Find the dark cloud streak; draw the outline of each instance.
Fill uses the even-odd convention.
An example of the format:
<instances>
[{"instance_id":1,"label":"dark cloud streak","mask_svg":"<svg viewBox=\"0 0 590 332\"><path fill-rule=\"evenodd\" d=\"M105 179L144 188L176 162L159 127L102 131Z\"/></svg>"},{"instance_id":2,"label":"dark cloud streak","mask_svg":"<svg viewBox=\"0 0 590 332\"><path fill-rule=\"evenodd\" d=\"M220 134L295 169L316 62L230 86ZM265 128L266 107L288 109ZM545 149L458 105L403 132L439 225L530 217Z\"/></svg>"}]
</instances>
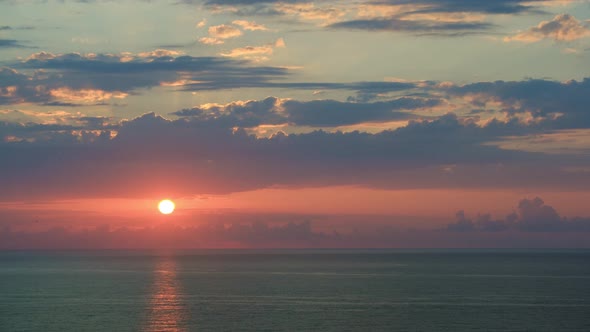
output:
<instances>
[{"instance_id":1,"label":"dark cloud streak","mask_svg":"<svg viewBox=\"0 0 590 332\"><path fill-rule=\"evenodd\" d=\"M410 32L420 35L436 35L457 36L490 30L494 25L482 22L442 22L420 21L411 21L394 18L377 18L373 19L365 19L346 21L335 23L327 27L334 29L350 29L357 30L380 31Z\"/></svg>"}]
</instances>

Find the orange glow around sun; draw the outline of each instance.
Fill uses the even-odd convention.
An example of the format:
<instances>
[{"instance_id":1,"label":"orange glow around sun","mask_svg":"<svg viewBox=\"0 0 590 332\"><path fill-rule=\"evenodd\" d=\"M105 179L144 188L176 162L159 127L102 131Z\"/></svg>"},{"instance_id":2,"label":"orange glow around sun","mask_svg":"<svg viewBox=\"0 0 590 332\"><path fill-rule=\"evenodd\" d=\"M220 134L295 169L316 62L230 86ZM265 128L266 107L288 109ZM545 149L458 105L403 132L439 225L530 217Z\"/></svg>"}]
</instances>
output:
<instances>
[{"instance_id":1,"label":"orange glow around sun","mask_svg":"<svg viewBox=\"0 0 590 332\"><path fill-rule=\"evenodd\" d=\"M161 213L166 215L170 214L174 211L175 207L175 203L168 199L166 199L161 201L160 201L158 205L158 208Z\"/></svg>"}]
</instances>

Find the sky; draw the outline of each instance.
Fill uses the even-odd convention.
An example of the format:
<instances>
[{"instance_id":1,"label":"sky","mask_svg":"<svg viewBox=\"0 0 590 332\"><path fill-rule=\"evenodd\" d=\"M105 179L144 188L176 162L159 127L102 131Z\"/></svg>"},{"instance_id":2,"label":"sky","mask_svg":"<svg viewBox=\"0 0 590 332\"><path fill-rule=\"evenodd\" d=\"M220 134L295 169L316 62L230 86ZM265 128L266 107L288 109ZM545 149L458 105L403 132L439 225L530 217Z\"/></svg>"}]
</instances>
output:
<instances>
[{"instance_id":1,"label":"sky","mask_svg":"<svg viewBox=\"0 0 590 332\"><path fill-rule=\"evenodd\" d=\"M0 249L151 248L351 247L356 248L590 247L590 86L590 0L363 0L355 1L247 0L84 0L0 0ZM157 211L158 201L167 198L177 203L175 213L164 216Z\"/></svg>"}]
</instances>

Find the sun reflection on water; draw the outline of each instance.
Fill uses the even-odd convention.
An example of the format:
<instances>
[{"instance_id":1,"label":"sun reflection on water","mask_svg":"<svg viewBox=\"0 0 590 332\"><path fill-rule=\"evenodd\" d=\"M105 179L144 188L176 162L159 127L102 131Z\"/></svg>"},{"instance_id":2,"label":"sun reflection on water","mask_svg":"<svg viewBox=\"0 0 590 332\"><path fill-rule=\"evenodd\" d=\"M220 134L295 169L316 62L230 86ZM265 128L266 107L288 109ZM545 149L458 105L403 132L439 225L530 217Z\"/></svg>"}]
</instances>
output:
<instances>
[{"instance_id":1,"label":"sun reflection on water","mask_svg":"<svg viewBox=\"0 0 590 332\"><path fill-rule=\"evenodd\" d=\"M177 269L176 262L173 256L161 256L154 269L154 279L150 298L148 304L148 314L145 331L153 332L157 331L176 332L187 331L185 324L186 309L181 298L181 291L177 275Z\"/></svg>"}]
</instances>

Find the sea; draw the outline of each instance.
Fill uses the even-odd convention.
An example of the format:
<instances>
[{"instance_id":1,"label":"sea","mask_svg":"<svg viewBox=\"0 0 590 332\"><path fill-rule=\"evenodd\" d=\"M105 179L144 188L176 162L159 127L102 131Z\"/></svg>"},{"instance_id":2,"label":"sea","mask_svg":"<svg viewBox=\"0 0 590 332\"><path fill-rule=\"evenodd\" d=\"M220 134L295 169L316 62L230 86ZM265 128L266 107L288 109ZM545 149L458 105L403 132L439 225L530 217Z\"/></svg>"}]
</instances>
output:
<instances>
[{"instance_id":1,"label":"sea","mask_svg":"<svg viewBox=\"0 0 590 332\"><path fill-rule=\"evenodd\" d=\"M584 250L427 250L229 250L39 251L0 251L0 332L23 331L365 331L590 331L590 251Z\"/></svg>"}]
</instances>

